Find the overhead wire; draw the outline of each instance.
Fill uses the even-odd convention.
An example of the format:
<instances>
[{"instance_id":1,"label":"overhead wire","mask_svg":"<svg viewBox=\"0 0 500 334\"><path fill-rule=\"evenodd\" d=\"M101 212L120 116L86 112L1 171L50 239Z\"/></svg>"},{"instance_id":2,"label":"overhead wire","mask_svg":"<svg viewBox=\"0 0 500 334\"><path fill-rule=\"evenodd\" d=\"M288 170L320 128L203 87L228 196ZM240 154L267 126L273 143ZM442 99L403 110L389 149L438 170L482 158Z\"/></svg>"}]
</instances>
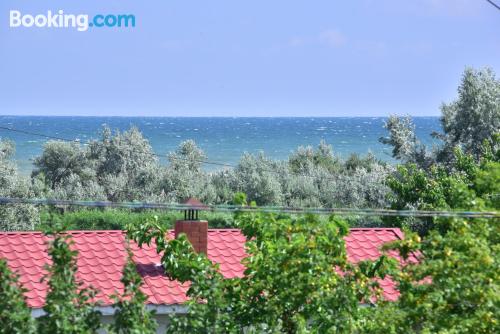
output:
<instances>
[{"instance_id":1,"label":"overhead wire","mask_svg":"<svg viewBox=\"0 0 500 334\"><path fill-rule=\"evenodd\" d=\"M213 165L229 168L236 169L238 168L238 166L230 163L196 159L190 159L179 157L175 157L171 155L164 155L152 152L141 152L142 154L146 153L156 157L176 160L185 161L194 161L202 164ZM39 133L22 130L1 126L0 125L0 130L4 130L9 131L22 133L57 140L69 142L75 142L80 143L80 141L61 137L47 135ZM295 176L306 177L315 179L336 181L337 179L332 177L312 175L308 174L299 173L291 171L291 174ZM266 172L282 176L282 173L276 170L265 168L261 169Z\"/></svg>"},{"instance_id":2,"label":"overhead wire","mask_svg":"<svg viewBox=\"0 0 500 334\"><path fill-rule=\"evenodd\" d=\"M496 4L496 3L491 0L485 0L497 9L500 10L500 6Z\"/></svg>"},{"instance_id":3,"label":"overhead wire","mask_svg":"<svg viewBox=\"0 0 500 334\"><path fill-rule=\"evenodd\" d=\"M238 211L247 212L258 212L299 214L340 215L371 216L429 217L451 217L474 218L491 218L498 219L500 223L500 212L494 211L473 211L451 210L405 210L353 208L310 208L278 206L252 206L230 205L192 205L176 203L127 202L93 201L22 198L0 197L0 205L19 204L60 206L72 206L102 208L150 209L175 210L175 211L188 210L194 210L216 212L234 212Z\"/></svg>"},{"instance_id":4,"label":"overhead wire","mask_svg":"<svg viewBox=\"0 0 500 334\"><path fill-rule=\"evenodd\" d=\"M0 130L4 130L8 131L21 133L50 139L68 142L81 143L81 141L77 139L70 139L62 137L55 136L38 133L29 131L12 128L8 127L0 126ZM216 165L235 168L236 166L225 163L211 161L201 160L194 160L198 162L206 164ZM162 158L172 158L171 156L167 155L158 154L153 152L140 152L143 153L150 154L150 155ZM177 157L173 159L184 160L190 160Z\"/></svg>"},{"instance_id":5,"label":"overhead wire","mask_svg":"<svg viewBox=\"0 0 500 334\"><path fill-rule=\"evenodd\" d=\"M251 211L295 213L336 214L341 214L383 216L410 216L433 217L475 217L500 218L500 214L496 212L451 211L433 211L411 210L368 209L342 208L305 208L270 206L256 207L250 206L246 207L231 205L210 205L198 209L212 211ZM187 208L182 204L170 204L138 202L120 202L98 201L78 201L46 199L28 199L0 197L0 204L22 204L76 206L97 207L132 208L139 209L159 209L182 210ZM80 141L57 136L48 135L29 131L0 126L0 129L57 140L69 142L78 142ZM231 164L204 160L199 160L195 159L196 162L234 168L238 167ZM153 152L146 152L154 156L160 157L191 161L190 159L158 154ZM293 175L318 178L312 175L302 174L295 174ZM274 170L267 170L270 172L279 174L279 172ZM324 177L320 179L329 179Z\"/></svg>"}]
</instances>

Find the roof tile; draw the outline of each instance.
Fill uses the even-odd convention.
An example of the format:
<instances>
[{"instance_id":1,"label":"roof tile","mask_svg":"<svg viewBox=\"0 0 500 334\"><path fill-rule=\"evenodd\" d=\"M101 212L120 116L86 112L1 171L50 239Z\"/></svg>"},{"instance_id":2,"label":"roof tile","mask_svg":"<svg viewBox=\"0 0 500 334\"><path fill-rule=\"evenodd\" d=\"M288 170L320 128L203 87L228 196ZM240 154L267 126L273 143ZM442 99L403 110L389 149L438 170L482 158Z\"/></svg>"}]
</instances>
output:
<instances>
[{"instance_id":1,"label":"roof tile","mask_svg":"<svg viewBox=\"0 0 500 334\"><path fill-rule=\"evenodd\" d=\"M74 243L72 247L78 251L78 268L77 277L87 286L91 286L98 290L97 298L104 305L112 305L111 295L122 291L121 272L126 260L126 236L124 231L71 231L70 234ZM47 273L43 266L51 261L47 253L47 241L50 239L39 232L1 232L0 237L0 257L6 259L11 269L20 274L20 282L28 290L25 295L29 306L33 308L42 308L47 290L47 283L40 281ZM156 253L155 245L139 247L132 241L131 246L139 273L143 276L142 290L147 295L149 304L180 304L187 300L186 293L189 283L181 284L166 277L160 264L161 256ZM242 277L245 269L241 262L245 255L245 238L239 229L210 229L208 233L208 257L214 262L219 264L221 273L227 278ZM375 259L380 256L380 248L384 243L401 238L403 233L398 229L379 228L351 229L350 234L345 237L348 259L355 263L362 260ZM394 300L398 298L398 293L392 280L388 276L380 282L385 299ZM401 261L396 251L389 253ZM168 237L173 239L174 233L170 230ZM417 261L413 256L410 261Z\"/></svg>"}]
</instances>

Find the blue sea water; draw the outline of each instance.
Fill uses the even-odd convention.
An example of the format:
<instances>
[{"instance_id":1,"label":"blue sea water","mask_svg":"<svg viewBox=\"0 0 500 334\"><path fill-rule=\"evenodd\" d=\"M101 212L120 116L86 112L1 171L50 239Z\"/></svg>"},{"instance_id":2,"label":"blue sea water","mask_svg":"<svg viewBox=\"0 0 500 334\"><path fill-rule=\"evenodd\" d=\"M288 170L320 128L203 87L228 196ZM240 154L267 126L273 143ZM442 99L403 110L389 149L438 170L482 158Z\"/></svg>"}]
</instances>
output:
<instances>
[{"instance_id":1,"label":"blue sea water","mask_svg":"<svg viewBox=\"0 0 500 334\"><path fill-rule=\"evenodd\" d=\"M99 138L100 132L105 124L114 129L125 130L135 125L150 142L156 153L165 154L174 150L182 140L193 139L205 151L209 160L233 164L237 163L244 152L256 153L260 151L275 159L285 159L300 145L317 145L323 139L333 146L335 153L343 158L352 153L366 154L370 151L382 160L393 161L390 156L390 147L381 144L378 139L388 133L383 127L386 117L349 117L319 118L313 117L289 118L230 118L208 117L193 118L183 117L80 117L32 116L0 116L0 126L79 141L84 144L90 140ZM32 168L32 159L41 153L44 143L49 139L33 135L0 129L0 138L8 138L16 143L16 159L22 173L29 173ZM417 135L423 142L430 145L434 143L430 135L434 131L441 131L438 117L414 117ZM217 168L206 165L207 169Z\"/></svg>"}]
</instances>

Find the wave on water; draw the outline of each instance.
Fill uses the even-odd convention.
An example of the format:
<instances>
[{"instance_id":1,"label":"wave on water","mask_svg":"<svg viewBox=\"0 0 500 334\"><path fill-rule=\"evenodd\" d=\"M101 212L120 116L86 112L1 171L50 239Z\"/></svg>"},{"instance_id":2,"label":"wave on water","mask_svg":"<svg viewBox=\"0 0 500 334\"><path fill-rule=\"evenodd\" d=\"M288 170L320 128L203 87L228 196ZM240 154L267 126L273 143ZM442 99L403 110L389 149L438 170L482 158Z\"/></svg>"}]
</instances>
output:
<instances>
[{"instance_id":1,"label":"wave on water","mask_svg":"<svg viewBox=\"0 0 500 334\"><path fill-rule=\"evenodd\" d=\"M175 150L182 140L193 139L204 150L210 160L219 161L231 164L237 163L244 152L255 153L262 151L272 159L287 159L290 153L300 146L317 146L322 139L332 145L336 154L346 157L352 153L365 154L370 151L378 158L388 161L392 161L386 146L379 143L379 138L387 135L384 125L385 117L374 117L286 118L224 118L198 117L194 118L144 117L67 117L45 116L0 116L0 124L7 124L12 128L29 132L60 136L64 138L78 138L81 144L86 144L89 140L99 138L103 126L107 124L111 129L124 131L133 126L138 127L157 153L164 154ZM16 159L24 172L29 173L32 166L32 159L40 154L47 139L27 134L1 130L0 138L8 138L16 144ZM418 117L414 119L418 136L428 145L436 142L429 134L441 130L438 117Z\"/></svg>"}]
</instances>

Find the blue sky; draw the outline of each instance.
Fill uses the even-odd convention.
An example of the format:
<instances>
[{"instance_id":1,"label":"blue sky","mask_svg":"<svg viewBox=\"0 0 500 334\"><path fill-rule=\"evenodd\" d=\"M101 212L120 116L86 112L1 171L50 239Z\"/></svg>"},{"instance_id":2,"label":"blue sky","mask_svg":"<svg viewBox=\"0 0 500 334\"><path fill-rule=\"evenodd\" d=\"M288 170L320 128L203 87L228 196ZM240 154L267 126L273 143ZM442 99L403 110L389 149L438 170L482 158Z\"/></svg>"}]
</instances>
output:
<instances>
[{"instance_id":1,"label":"blue sky","mask_svg":"<svg viewBox=\"0 0 500 334\"><path fill-rule=\"evenodd\" d=\"M60 115L175 116L378 116L391 114L438 115L440 103L454 99L461 74L466 66L489 66L500 73L500 12L484 0L361 0L353 1L237 0L87 0L71 1L1 0L0 8L0 114ZM9 28L9 12L13 8L29 15L62 9L67 13L108 14L134 14L138 23L135 29L95 29L83 32L66 29Z\"/></svg>"}]
</instances>

